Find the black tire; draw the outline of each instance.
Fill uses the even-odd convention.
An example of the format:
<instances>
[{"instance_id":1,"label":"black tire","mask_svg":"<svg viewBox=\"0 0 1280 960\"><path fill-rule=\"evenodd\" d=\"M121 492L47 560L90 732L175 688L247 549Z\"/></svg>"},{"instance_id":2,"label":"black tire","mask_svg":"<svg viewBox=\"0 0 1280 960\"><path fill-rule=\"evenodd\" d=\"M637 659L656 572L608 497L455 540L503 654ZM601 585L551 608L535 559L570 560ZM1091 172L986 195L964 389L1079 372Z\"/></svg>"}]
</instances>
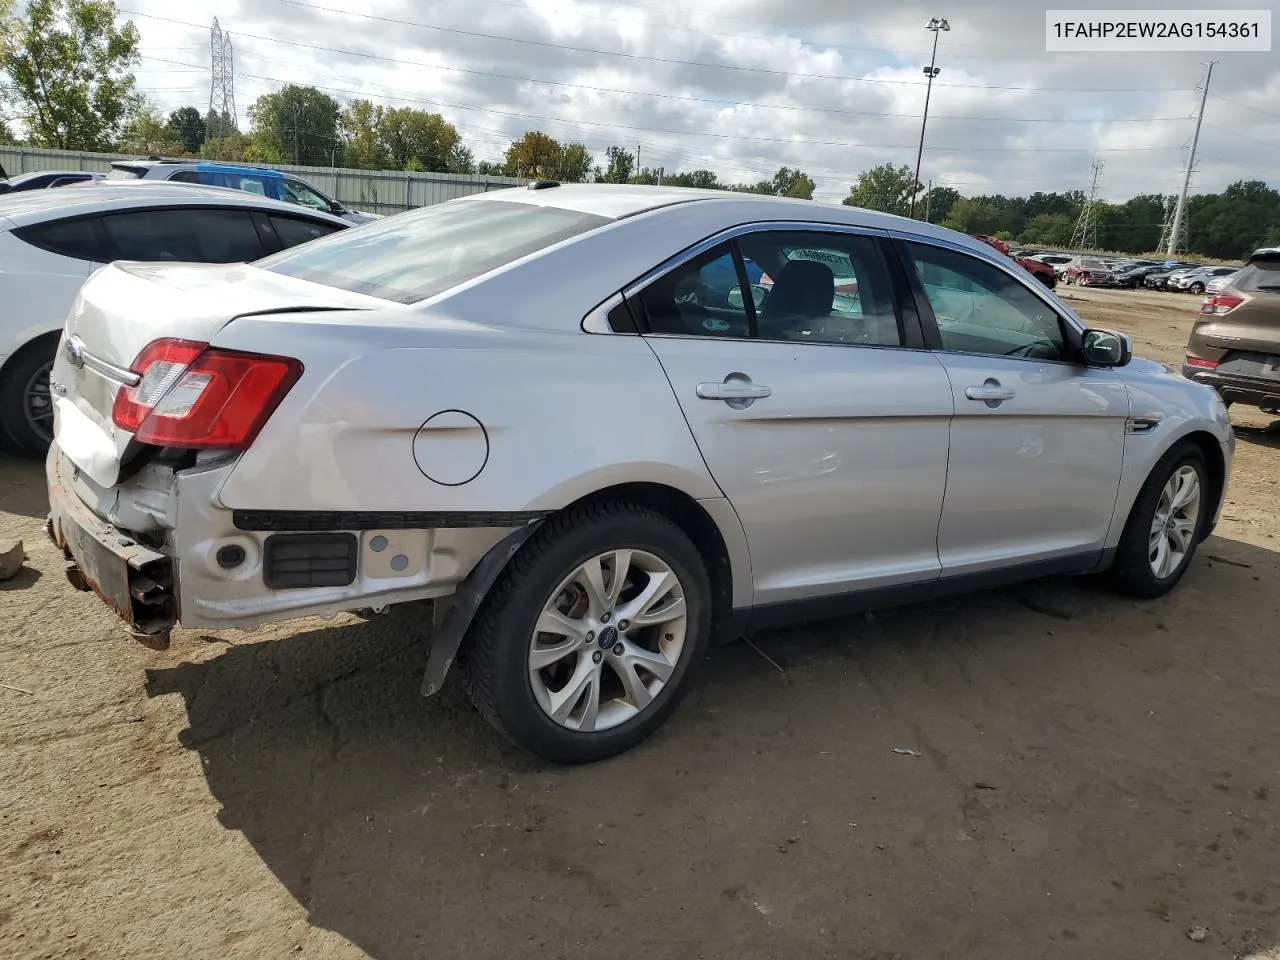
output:
<instances>
[{"instance_id":1,"label":"black tire","mask_svg":"<svg viewBox=\"0 0 1280 960\"><path fill-rule=\"evenodd\" d=\"M692 673L705 658L711 630L711 587L705 564L696 547L677 525L654 511L623 501L604 501L551 517L523 546L504 571L478 612L460 657L468 693L482 715L514 744L547 761L573 764L597 761L629 750L653 733L671 714L689 686ZM672 675L651 703L635 717L609 729L587 733L570 730L551 719L536 701L528 670L529 647L541 609L564 578L592 557L609 550L628 548L645 550L669 565L683 587L687 613L685 647Z\"/></svg>"},{"instance_id":2,"label":"black tire","mask_svg":"<svg viewBox=\"0 0 1280 960\"><path fill-rule=\"evenodd\" d=\"M1176 445L1159 460L1139 491L1126 523L1109 576L1113 586L1119 591L1135 597L1150 599L1164 596L1176 586L1192 562L1198 545L1204 537L1212 512L1208 469L1203 453L1191 442L1183 442ZM1201 490L1201 498L1196 530L1184 558L1170 575L1162 579L1156 577L1150 563L1150 535L1156 509L1164 487L1176 471L1187 465L1193 466L1197 472Z\"/></svg>"},{"instance_id":3,"label":"black tire","mask_svg":"<svg viewBox=\"0 0 1280 960\"><path fill-rule=\"evenodd\" d=\"M26 411L28 390L41 371L52 365L58 342L56 338L46 338L27 344L12 357L0 376L0 434L8 445L20 452L35 456L43 456L49 448L50 436L44 436L30 422ZM47 424L51 435L52 420Z\"/></svg>"},{"instance_id":4,"label":"black tire","mask_svg":"<svg viewBox=\"0 0 1280 960\"><path fill-rule=\"evenodd\" d=\"M1190 285L1188 289L1192 294L1199 295L1203 294L1206 288L1203 283L1196 282Z\"/></svg>"}]
</instances>

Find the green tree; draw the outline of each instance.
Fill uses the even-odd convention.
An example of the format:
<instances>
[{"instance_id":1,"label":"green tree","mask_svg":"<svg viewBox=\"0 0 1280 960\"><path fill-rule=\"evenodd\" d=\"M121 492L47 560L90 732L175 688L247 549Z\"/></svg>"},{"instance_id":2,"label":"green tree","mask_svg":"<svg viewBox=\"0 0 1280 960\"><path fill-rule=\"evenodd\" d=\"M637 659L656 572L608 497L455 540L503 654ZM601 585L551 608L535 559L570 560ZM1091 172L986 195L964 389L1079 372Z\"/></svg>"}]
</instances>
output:
<instances>
[{"instance_id":1,"label":"green tree","mask_svg":"<svg viewBox=\"0 0 1280 960\"><path fill-rule=\"evenodd\" d=\"M573 183L587 182L590 175L592 158L585 145L581 143L570 143L562 146L559 160L554 178L562 182Z\"/></svg>"},{"instance_id":2,"label":"green tree","mask_svg":"<svg viewBox=\"0 0 1280 960\"><path fill-rule=\"evenodd\" d=\"M170 113L167 122L167 126L173 138L181 142L186 152L196 154L205 141L207 130L205 121L196 107L186 106Z\"/></svg>"},{"instance_id":3,"label":"green tree","mask_svg":"<svg viewBox=\"0 0 1280 960\"><path fill-rule=\"evenodd\" d=\"M6 122L0 118L0 145L10 145L17 142Z\"/></svg>"},{"instance_id":4,"label":"green tree","mask_svg":"<svg viewBox=\"0 0 1280 960\"><path fill-rule=\"evenodd\" d=\"M884 164L859 174L856 182L842 203L846 205L884 212L905 215L909 208L911 197L919 191L920 185L914 178L910 167Z\"/></svg>"},{"instance_id":5,"label":"green tree","mask_svg":"<svg viewBox=\"0 0 1280 960\"><path fill-rule=\"evenodd\" d=\"M961 197L958 191L952 188L943 186L939 186L929 189L917 202L917 209L921 211L929 223L942 223L948 216L952 207Z\"/></svg>"},{"instance_id":6,"label":"green tree","mask_svg":"<svg viewBox=\"0 0 1280 960\"><path fill-rule=\"evenodd\" d=\"M244 161L245 153L250 138L237 131L230 131L224 135L218 136L208 136L200 149L199 154L202 158L225 161Z\"/></svg>"},{"instance_id":7,"label":"green tree","mask_svg":"<svg viewBox=\"0 0 1280 960\"><path fill-rule=\"evenodd\" d=\"M475 174L476 164L472 150L460 142L451 149L447 162L447 172L458 174Z\"/></svg>"},{"instance_id":8,"label":"green tree","mask_svg":"<svg viewBox=\"0 0 1280 960\"><path fill-rule=\"evenodd\" d=\"M533 178L552 178L559 170L563 148L557 140L540 131L529 131L521 139L514 142L508 147L505 158L505 173L509 176Z\"/></svg>"},{"instance_id":9,"label":"green tree","mask_svg":"<svg viewBox=\"0 0 1280 960\"><path fill-rule=\"evenodd\" d=\"M1020 242L1056 247L1064 247L1070 242L1075 223L1075 218L1065 213L1042 213L1033 218L1019 237Z\"/></svg>"},{"instance_id":10,"label":"green tree","mask_svg":"<svg viewBox=\"0 0 1280 960\"><path fill-rule=\"evenodd\" d=\"M476 166L476 174L484 176L505 176L506 167L504 162L489 161L479 161Z\"/></svg>"},{"instance_id":11,"label":"green tree","mask_svg":"<svg viewBox=\"0 0 1280 960\"><path fill-rule=\"evenodd\" d=\"M448 170L451 153L461 143L458 131L440 115L410 108L393 108L385 111L380 125L382 146L393 169L404 169L411 158L418 158L426 171L444 172Z\"/></svg>"},{"instance_id":12,"label":"green tree","mask_svg":"<svg viewBox=\"0 0 1280 960\"><path fill-rule=\"evenodd\" d=\"M954 202L942 226L968 234L986 234L990 235L1005 229L1008 217L998 204L986 198L962 198Z\"/></svg>"},{"instance_id":13,"label":"green tree","mask_svg":"<svg viewBox=\"0 0 1280 960\"><path fill-rule=\"evenodd\" d=\"M594 178L597 182L620 183L627 183L632 176L635 166L635 156L623 148L615 145L607 148L605 152L607 165L603 171L597 165Z\"/></svg>"},{"instance_id":14,"label":"green tree","mask_svg":"<svg viewBox=\"0 0 1280 960\"><path fill-rule=\"evenodd\" d=\"M388 165L388 158L382 130L384 109L366 99L357 99L341 112L339 118L339 130L343 145L344 164L349 167L364 169L385 169Z\"/></svg>"},{"instance_id":15,"label":"green tree","mask_svg":"<svg viewBox=\"0 0 1280 960\"><path fill-rule=\"evenodd\" d=\"M287 85L277 92L261 96L248 108L256 152L263 156L269 156L299 164L328 166L332 163L340 144L338 132L339 105L333 98L310 86Z\"/></svg>"},{"instance_id":16,"label":"green tree","mask_svg":"<svg viewBox=\"0 0 1280 960\"><path fill-rule=\"evenodd\" d=\"M182 142L167 123L154 108L144 104L136 113L122 134L119 147L123 152L147 155L172 156L180 154L183 150Z\"/></svg>"},{"instance_id":17,"label":"green tree","mask_svg":"<svg viewBox=\"0 0 1280 960\"><path fill-rule=\"evenodd\" d=\"M726 189L725 185L720 182L714 172L704 169L685 172L677 172L670 175L664 175L662 179L663 185L678 186L699 189ZM651 182L657 183L656 174Z\"/></svg>"},{"instance_id":18,"label":"green tree","mask_svg":"<svg viewBox=\"0 0 1280 960\"><path fill-rule=\"evenodd\" d=\"M28 0L22 16L13 14L13 0L0 0L0 72L8 78L3 95L17 106L33 144L61 149L106 150L113 146L135 109L135 79L131 69L139 62L139 33L130 20L117 27L114 0Z\"/></svg>"},{"instance_id":19,"label":"green tree","mask_svg":"<svg viewBox=\"0 0 1280 960\"><path fill-rule=\"evenodd\" d=\"M239 133L238 122L236 117L224 111L220 112L208 111L204 116L205 124L206 138L224 137L232 134Z\"/></svg>"}]
</instances>

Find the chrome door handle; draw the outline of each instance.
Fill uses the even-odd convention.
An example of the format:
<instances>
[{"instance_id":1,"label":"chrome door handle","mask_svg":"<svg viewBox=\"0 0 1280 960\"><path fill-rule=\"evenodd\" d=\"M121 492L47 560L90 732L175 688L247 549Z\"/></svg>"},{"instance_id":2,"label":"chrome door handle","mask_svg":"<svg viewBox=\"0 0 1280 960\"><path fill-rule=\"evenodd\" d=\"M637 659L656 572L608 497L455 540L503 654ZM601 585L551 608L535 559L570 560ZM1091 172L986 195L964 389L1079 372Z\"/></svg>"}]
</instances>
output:
<instances>
[{"instance_id":1,"label":"chrome door handle","mask_svg":"<svg viewBox=\"0 0 1280 960\"><path fill-rule=\"evenodd\" d=\"M969 400L997 404L1014 398L1017 394L1013 389L1002 387L997 380L987 379L982 386L971 386L966 388L965 395Z\"/></svg>"},{"instance_id":2,"label":"chrome door handle","mask_svg":"<svg viewBox=\"0 0 1280 960\"><path fill-rule=\"evenodd\" d=\"M697 384L696 390L697 396L702 399L717 400L749 400L762 399L771 396L771 389L767 386L749 382L734 381L721 383L709 382Z\"/></svg>"}]
</instances>

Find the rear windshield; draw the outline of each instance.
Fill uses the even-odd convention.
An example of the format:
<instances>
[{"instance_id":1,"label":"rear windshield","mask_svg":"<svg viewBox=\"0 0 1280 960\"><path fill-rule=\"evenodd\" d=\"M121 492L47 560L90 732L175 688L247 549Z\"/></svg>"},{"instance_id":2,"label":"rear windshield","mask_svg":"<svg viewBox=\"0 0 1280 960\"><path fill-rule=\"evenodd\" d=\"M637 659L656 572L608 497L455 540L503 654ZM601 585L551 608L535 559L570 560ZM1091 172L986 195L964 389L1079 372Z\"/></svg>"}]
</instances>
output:
<instances>
[{"instance_id":1,"label":"rear windshield","mask_svg":"<svg viewBox=\"0 0 1280 960\"><path fill-rule=\"evenodd\" d=\"M1243 268L1231 279L1231 285L1239 290L1247 292L1267 292L1280 293L1280 260L1268 260L1255 261Z\"/></svg>"},{"instance_id":2,"label":"rear windshield","mask_svg":"<svg viewBox=\"0 0 1280 960\"><path fill-rule=\"evenodd\" d=\"M567 210L508 201L487 201L468 198L425 207L317 240L260 260L258 266L278 273L402 303L415 303L532 253L610 222L608 218Z\"/></svg>"},{"instance_id":3,"label":"rear windshield","mask_svg":"<svg viewBox=\"0 0 1280 960\"><path fill-rule=\"evenodd\" d=\"M105 174L105 180L127 180L143 178L145 175L145 168L137 167L131 167L113 166L111 170Z\"/></svg>"}]
</instances>

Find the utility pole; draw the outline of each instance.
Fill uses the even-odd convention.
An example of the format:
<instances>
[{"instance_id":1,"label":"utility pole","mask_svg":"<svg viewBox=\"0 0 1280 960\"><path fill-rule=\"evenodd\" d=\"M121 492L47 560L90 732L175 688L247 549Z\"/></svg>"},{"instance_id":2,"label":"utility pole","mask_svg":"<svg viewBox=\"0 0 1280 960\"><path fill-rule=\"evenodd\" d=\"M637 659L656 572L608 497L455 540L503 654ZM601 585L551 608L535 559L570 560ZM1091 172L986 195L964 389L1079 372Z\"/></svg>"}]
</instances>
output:
<instances>
[{"instance_id":1,"label":"utility pole","mask_svg":"<svg viewBox=\"0 0 1280 960\"><path fill-rule=\"evenodd\" d=\"M1207 71L1203 86L1201 103L1196 119L1196 126L1184 175L1184 181L1176 205L1166 253L1171 257L1176 253L1180 235L1184 228L1186 209L1186 201L1196 153L1213 67L1217 61L1210 61L1207 66Z\"/></svg>"},{"instance_id":2,"label":"utility pole","mask_svg":"<svg viewBox=\"0 0 1280 960\"><path fill-rule=\"evenodd\" d=\"M657 175L657 185L660 186L662 185L662 180L665 169L665 167L659 167Z\"/></svg>"},{"instance_id":3,"label":"utility pole","mask_svg":"<svg viewBox=\"0 0 1280 960\"><path fill-rule=\"evenodd\" d=\"M642 184L643 180L641 176L643 169L641 165L641 145L638 141L637 145L636 158L636 166L637 182Z\"/></svg>"},{"instance_id":4,"label":"utility pole","mask_svg":"<svg viewBox=\"0 0 1280 960\"><path fill-rule=\"evenodd\" d=\"M909 208L909 217L914 217L914 213L920 172L932 83L934 79L940 72L940 68L935 67L939 33L950 30L949 22L944 18L933 17L925 27L934 33L930 65L922 70L928 79L918 152L913 181L911 185L911 196Z\"/></svg>"},{"instance_id":5,"label":"utility pole","mask_svg":"<svg viewBox=\"0 0 1280 960\"><path fill-rule=\"evenodd\" d=\"M931 210L931 196L933 188L933 183L931 179L928 183L928 188L925 197L925 215L926 223L931 223L930 208Z\"/></svg>"}]
</instances>

